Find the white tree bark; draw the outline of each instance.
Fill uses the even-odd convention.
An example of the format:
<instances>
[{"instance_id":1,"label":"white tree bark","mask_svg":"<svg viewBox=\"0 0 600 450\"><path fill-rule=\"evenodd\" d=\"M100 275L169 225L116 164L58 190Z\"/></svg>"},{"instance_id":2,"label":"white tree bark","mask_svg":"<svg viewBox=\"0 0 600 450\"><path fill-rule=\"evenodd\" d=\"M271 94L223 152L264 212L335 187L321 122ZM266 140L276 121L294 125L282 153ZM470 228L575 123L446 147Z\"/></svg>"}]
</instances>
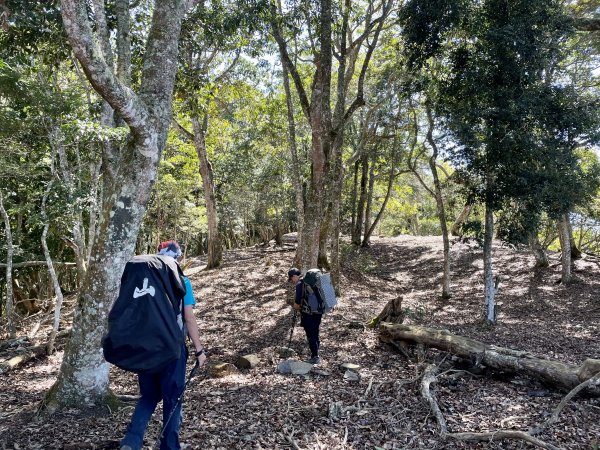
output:
<instances>
[{"instance_id":1,"label":"white tree bark","mask_svg":"<svg viewBox=\"0 0 600 450\"><path fill-rule=\"evenodd\" d=\"M484 292L486 315L486 321L491 324L496 324L496 308L495 301L496 287L494 283L492 260L493 221L493 211L490 205L486 205L485 216L485 230L483 251L484 265Z\"/></svg>"},{"instance_id":2,"label":"white tree bark","mask_svg":"<svg viewBox=\"0 0 600 450\"><path fill-rule=\"evenodd\" d=\"M561 248L561 263L562 267L561 274L561 282L566 285L572 281L571 262L572 264L571 251L571 246L569 228L568 215L569 214L563 214L556 224L559 232L559 237Z\"/></svg>"},{"instance_id":3,"label":"white tree bark","mask_svg":"<svg viewBox=\"0 0 600 450\"><path fill-rule=\"evenodd\" d=\"M7 322L10 338L13 339L16 337L16 333L14 319L13 288L12 285L12 273L13 245L10 221L4 206L2 193L0 190L0 213L3 218L5 226L5 233L7 245L6 279L7 288L6 289L6 314Z\"/></svg>"}]
</instances>

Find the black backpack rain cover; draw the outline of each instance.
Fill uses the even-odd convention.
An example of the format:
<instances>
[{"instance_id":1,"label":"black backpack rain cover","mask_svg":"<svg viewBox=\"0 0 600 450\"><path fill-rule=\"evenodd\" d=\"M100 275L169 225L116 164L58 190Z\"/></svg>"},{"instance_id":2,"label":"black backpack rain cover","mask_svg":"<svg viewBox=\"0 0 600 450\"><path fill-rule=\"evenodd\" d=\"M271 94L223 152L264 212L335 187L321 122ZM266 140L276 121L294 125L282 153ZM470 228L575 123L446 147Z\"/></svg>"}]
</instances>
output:
<instances>
[{"instance_id":1,"label":"black backpack rain cover","mask_svg":"<svg viewBox=\"0 0 600 450\"><path fill-rule=\"evenodd\" d=\"M182 312L181 304L186 290L182 277L183 273L174 259L168 256L154 255L140 255L133 258L126 264L121 280L119 295L111 309L108 316L108 333L101 339L105 360L125 370L140 373L158 373L171 362L179 358L184 340L183 332L177 320L177 315Z\"/></svg>"}]
</instances>

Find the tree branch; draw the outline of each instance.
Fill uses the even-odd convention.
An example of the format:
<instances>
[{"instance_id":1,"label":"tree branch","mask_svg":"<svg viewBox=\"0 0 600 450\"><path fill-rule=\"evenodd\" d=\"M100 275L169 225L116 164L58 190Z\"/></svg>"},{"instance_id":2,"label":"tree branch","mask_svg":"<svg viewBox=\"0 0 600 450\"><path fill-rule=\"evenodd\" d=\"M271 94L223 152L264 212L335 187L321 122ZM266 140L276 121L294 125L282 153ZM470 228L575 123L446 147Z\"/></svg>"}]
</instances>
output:
<instances>
[{"instance_id":1,"label":"tree branch","mask_svg":"<svg viewBox=\"0 0 600 450\"><path fill-rule=\"evenodd\" d=\"M186 129L174 119L173 118L172 123L173 125L184 139L185 140L192 142L194 142L195 137L194 134Z\"/></svg>"},{"instance_id":2,"label":"tree branch","mask_svg":"<svg viewBox=\"0 0 600 450\"><path fill-rule=\"evenodd\" d=\"M144 134L143 126L148 115L147 108L134 93L120 82L114 74L112 68L107 62L106 56L99 46L90 25L85 2L74 0L61 0L61 12L65 29L76 57L80 62L88 80L96 90L126 122L134 133Z\"/></svg>"},{"instance_id":3,"label":"tree branch","mask_svg":"<svg viewBox=\"0 0 600 450\"><path fill-rule=\"evenodd\" d=\"M368 46L366 55L363 62L357 85L357 93L354 100L340 121L335 127L336 132L342 127L357 109L365 104L364 95L364 81L369 63L378 41L378 38L386 18L391 10L393 2L392 0L385 0L388 2L383 4L383 8L381 16L370 24L377 24L373 39Z\"/></svg>"},{"instance_id":4,"label":"tree branch","mask_svg":"<svg viewBox=\"0 0 600 450\"><path fill-rule=\"evenodd\" d=\"M287 45L282 35L277 19L277 13L274 6L272 12L271 25L272 33L278 45L281 60L283 65L285 65L286 69L291 75L298 94L301 106L306 118L310 121L310 103L300 76L295 65L291 60L288 52Z\"/></svg>"}]
</instances>

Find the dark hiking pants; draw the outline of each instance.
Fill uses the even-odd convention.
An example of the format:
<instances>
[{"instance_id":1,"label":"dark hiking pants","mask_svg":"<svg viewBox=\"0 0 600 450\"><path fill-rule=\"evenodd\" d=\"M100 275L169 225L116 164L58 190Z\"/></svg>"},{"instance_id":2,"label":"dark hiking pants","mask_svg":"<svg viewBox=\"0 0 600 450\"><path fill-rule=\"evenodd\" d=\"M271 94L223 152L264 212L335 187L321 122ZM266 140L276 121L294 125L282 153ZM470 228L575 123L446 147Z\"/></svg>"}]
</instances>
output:
<instances>
[{"instance_id":1,"label":"dark hiking pants","mask_svg":"<svg viewBox=\"0 0 600 450\"><path fill-rule=\"evenodd\" d=\"M311 353L311 357L315 357L319 356L319 348L320 344L319 335L319 329L322 317L322 314L307 314L303 313L301 317L301 324L305 331L310 349Z\"/></svg>"}]
</instances>

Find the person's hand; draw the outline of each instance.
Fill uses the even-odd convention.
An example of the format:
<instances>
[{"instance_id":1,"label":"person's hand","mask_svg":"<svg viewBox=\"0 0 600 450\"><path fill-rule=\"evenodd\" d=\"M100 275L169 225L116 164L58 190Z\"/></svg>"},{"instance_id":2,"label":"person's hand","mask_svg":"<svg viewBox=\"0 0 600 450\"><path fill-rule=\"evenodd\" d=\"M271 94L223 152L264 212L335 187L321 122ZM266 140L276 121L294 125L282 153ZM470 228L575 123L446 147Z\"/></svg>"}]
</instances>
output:
<instances>
[{"instance_id":1,"label":"person's hand","mask_svg":"<svg viewBox=\"0 0 600 450\"><path fill-rule=\"evenodd\" d=\"M301 310L301 305L300 305L296 303L295 302L292 306L294 310L299 311Z\"/></svg>"},{"instance_id":2,"label":"person's hand","mask_svg":"<svg viewBox=\"0 0 600 450\"><path fill-rule=\"evenodd\" d=\"M197 356L197 360L200 368L201 367L205 364L205 363L207 359L207 356L205 352L204 352Z\"/></svg>"}]
</instances>

